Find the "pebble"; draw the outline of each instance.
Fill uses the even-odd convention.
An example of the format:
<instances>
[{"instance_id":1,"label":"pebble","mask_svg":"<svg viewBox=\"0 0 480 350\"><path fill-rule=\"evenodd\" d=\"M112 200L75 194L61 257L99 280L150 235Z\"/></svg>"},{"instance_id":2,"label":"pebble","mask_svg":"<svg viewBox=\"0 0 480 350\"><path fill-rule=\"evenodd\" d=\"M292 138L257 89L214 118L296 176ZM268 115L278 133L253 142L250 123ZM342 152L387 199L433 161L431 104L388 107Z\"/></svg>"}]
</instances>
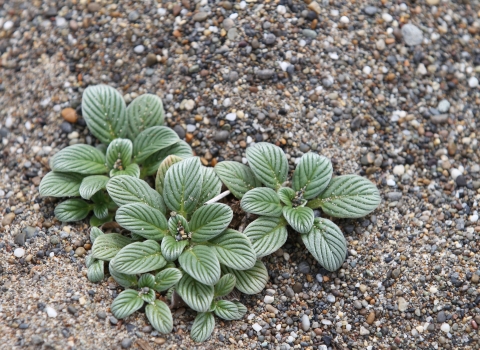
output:
<instances>
[{"instance_id":1,"label":"pebble","mask_svg":"<svg viewBox=\"0 0 480 350\"><path fill-rule=\"evenodd\" d=\"M397 298L398 310L402 312L406 311L408 307L408 302L402 297Z\"/></svg>"},{"instance_id":2,"label":"pebble","mask_svg":"<svg viewBox=\"0 0 480 350\"><path fill-rule=\"evenodd\" d=\"M134 47L134 52L138 54L140 54L144 52L145 48L143 45L138 45Z\"/></svg>"},{"instance_id":3,"label":"pebble","mask_svg":"<svg viewBox=\"0 0 480 350\"><path fill-rule=\"evenodd\" d=\"M474 88L478 87L479 83L479 80L475 77L470 77L468 81L468 84L470 88Z\"/></svg>"},{"instance_id":4,"label":"pebble","mask_svg":"<svg viewBox=\"0 0 480 350\"><path fill-rule=\"evenodd\" d=\"M224 130L220 130L220 131L215 132L214 137L213 136L214 141L219 142L224 142L228 139L230 135L229 131Z\"/></svg>"},{"instance_id":5,"label":"pebble","mask_svg":"<svg viewBox=\"0 0 480 350\"><path fill-rule=\"evenodd\" d=\"M270 304L274 302L274 297L269 295L267 295L264 297L264 301L266 304Z\"/></svg>"},{"instance_id":6,"label":"pebble","mask_svg":"<svg viewBox=\"0 0 480 350\"><path fill-rule=\"evenodd\" d=\"M371 16L375 15L378 11L378 8L374 6L368 6L364 8L364 12L368 15Z\"/></svg>"},{"instance_id":7,"label":"pebble","mask_svg":"<svg viewBox=\"0 0 480 350\"><path fill-rule=\"evenodd\" d=\"M393 174L398 176L402 176L405 172L405 168L404 165L396 165L393 169Z\"/></svg>"},{"instance_id":8,"label":"pebble","mask_svg":"<svg viewBox=\"0 0 480 350\"><path fill-rule=\"evenodd\" d=\"M2 226L10 225L13 221L16 215L14 214L16 213L7 213L9 214L5 214L2 220Z\"/></svg>"},{"instance_id":9,"label":"pebble","mask_svg":"<svg viewBox=\"0 0 480 350\"><path fill-rule=\"evenodd\" d=\"M437 108L440 113L445 113L449 111L450 107L450 105L449 101L444 99L445 100L441 100L438 105Z\"/></svg>"},{"instance_id":10,"label":"pebble","mask_svg":"<svg viewBox=\"0 0 480 350\"><path fill-rule=\"evenodd\" d=\"M414 46L422 44L423 40L423 34L421 30L416 26L410 23L408 23L403 26L401 30L405 43L409 46Z\"/></svg>"},{"instance_id":11,"label":"pebble","mask_svg":"<svg viewBox=\"0 0 480 350\"><path fill-rule=\"evenodd\" d=\"M334 303L336 300L335 296L334 296L330 294L327 296L327 301L331 303Z\"/></svg>"},{"instance_id":12,"label":"pebble","mask_svg":"<svg viewBox=\"0 0 480 350\"><path fill-rule=\"evenodd\" d=\"M68 122L73 124L77 122L78 118L75 109L71 108L65 108L61 111L61 115L64 120Z\"/></svg>"},{"instance_id":13,"label":"pebble","mask_svg":"<svg viewBox=\"0 0 480 350\"><path fill-rule=\"evenodd\" d=\"M86 251L84 247L78 247L75 251L75 255L80 256L78 257L83 257L86 253Z\"/></svg>"},{"instance_id":14,"label":"pebble","mask_svg":"<svg viewBox=\"0 0 480 350\"><path fill-rule=\"evenodd\" d=\"M192 111L194 109L195 105L195 101L191 99L187 100L184 106L184 108L188 111Z\"/></svg>"},{"instance_id":15,"label":"pebble","mask_svg":"<svg viewBox=\"0 0 480 350\"><path fill-rule=\"evenodd\" d=\"M360 329L360 335L369 335L370 333L370 331L363 326L361 326Z\"/></svg>"},{"instance_id":16,"label":"pebble","mask_svg":"<svg viewBox=\"0 0 480 350\"><path fill-rule=\"evenodd\" d=\"M206 12L197 12L193 17L193 21L198 22L202 22L206 20L208 18L209 14Z\"/></svg>"},{"instance_id":17,"label":"pebble","mask_svg":"<svg viewBox=\"0 0 480 350\"><path fill-rule=\"evenodd\" d=\"M287 10L285 6L283 5L278 5L276 10L278 14L282 15L286 14Z\"/></svg>"},{"instance_id":18,"label":"pebble","mask_svg":"<svg viewBox=\"0 0 480 350\"><path fill-rule=\"evenodd\" d=\"M22 248L16 248L14 251L14 256L18 258L20 258L24 256L25 254L25 250Z\"/></svg>"},{"instance_id":19,"label":"pebble","mask_svg":"<svg viewBox=\"0 0 480 350\"><path fill-rule=\"evenodd\" d=\"M47 313L48 317L55 318L57 315L57 313L55 309L49 306L45 307L45 312Z\"/></svg>"},{"instance_id":20,"label":"pebble","mask_svg":"<svg viewBox=\"0 0 480 350\"><path fill-rule=\"evenodd\" d=\"M129 338L124 338L121 342L121 347L124 349L128 349L132 346L133 342L133 340Z\"/></svg>"},{"instance_id":21,"label":"pebble","mask_svg":"<svg viewBox=\"0 0 480 350\"><path fill-rule=\"evenodd\" d=\"M304 314L301 321L302 328L304 331L308 331L310 328L310 321L308 316Z\"/></svg>"},{"instance_id":22,"label":"pebble","mask_svg":"<svg viewBox=\"0 0 480 350\"><path fill-rule=\"evenodd\" d=\"M252 325L252 328L257 332L261 331L262 330L262 326L261 326L257 323L256 323Z\"/></svg>"},{"instance_id":23,"label":"pebble","mask_svg":"<svg viewBox=\"0 0 480 350\"><path fill-rule=\"evenodd\" d=\"M373 311L371 311L368 316L366 320L366 321L369 325L373 324L373 323L375 320L375 312Z\"/></svg>"},{"instance_id":24,"label":"pebble","mask_svg":"<svg viewBox=\"0 0 480 350\"><path fill-rule=\"evenodd\" d=\"M441 330L446 333L449 333L450 331L450 325L447 323L443 323L441 326Z\"/></svg>"}]
</instances>

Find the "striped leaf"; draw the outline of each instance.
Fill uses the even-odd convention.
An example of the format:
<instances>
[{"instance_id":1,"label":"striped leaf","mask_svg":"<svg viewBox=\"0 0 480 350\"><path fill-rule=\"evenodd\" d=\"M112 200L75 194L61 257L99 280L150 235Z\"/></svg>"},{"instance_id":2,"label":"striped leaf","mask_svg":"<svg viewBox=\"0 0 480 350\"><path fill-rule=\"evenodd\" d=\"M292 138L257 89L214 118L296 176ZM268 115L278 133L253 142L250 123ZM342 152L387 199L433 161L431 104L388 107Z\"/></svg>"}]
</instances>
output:
<instances>
[{"instance_id":1,"label":"striped leaf","mask_svg":"<svg viewBox=\"0 0 480 350\"><path fill-rule=\"evenodd\" d=\"M215 325L215 320L213 315L209 312L202 312L197 314L192 327L190 335L192 339L196 342L203 342L207 340L211 335L214 329Z\"/></svg>"},{"instance_id":2,"label":"striped leaf","mask_svg":"<svg viewBox=\"0 0 480 350\"><path fill-rule=\"evenodd\" d=\"M214 289L214 293L215 297L220 297L228 295L233 289L234 288L236 283L236 279L234 275L230 274L224 274L216 284L215 283Z\"/></svg>"},{"instance_id":3,"label":"striped leaf","mask_svg":"<svg viewBox=\"0 0 480 350\"><path fill-rule=\"evenodd\" d=\"M70 197L79 196L80 194L79 189L80 191L81 184L84 177L83 175L72 173L67 173L53 172L53 171L46 174L43 178L40 184L39 188L39 192L42 197Z\"/></svg>"},{"instance_id":4,"label":"striped leaf","mask_svg":"<svg viewBox=\"0 0 480 350\"><path fill-rule=\"evenodd\" d=\"M176 291L189 307L198 312L204 312L208 310L213 299L214 293L214 287L207 285L201 283L193 278L187 274L184 274L181 280L177 283Z\"/></svg>"},{"instance_id":5,"label":"striped leaf","mask_svg":"<svg viewBox=\"0 0 480 350\"><path fill-rule=\"evenodd\" d=\"M82 115L85 120L90 131L93 135L103 143L107 144L114 139L123 137L127 134L126 105L122 95L115 89L106 85L97 85L95 86L90 86L83 92L82 107Z\"/></svg>"},{"instance_id":6,"label":"striped leaf","mask_svg":"<svg viewBox=\"0 0 480 350\"><path fill-rule=\"evenodd\" d=\"M257 260L254 267L247 270L236 270L232 268L222 265L222 273L229 273L233 274L236 278L236 288L241 292L245 294L257 294L261 292L264 288L268 280L268 273L266 268L264 264L259 260Z\"/></svg>"},{"instance_id":7,"label":"striped leaf","mask_svg":"<svg viewBox=\"0 0 480 350\"><path fill-rule=\"evenodd\" d=\"M190 230L192 233L192 242L203 242L211 239L222 233L229 225L233 217L233 210L228 206L221 203L212 203L214 204L205 205L201 207L194 212L190 221Z\"/></svg>"},{"instance_id":8,"label":"striped leaf","mask_svg":"<svg viewBox=\"0 0 480 350\"><path fill-rule=\"evenodd\" d=\"M244 317L248 310L247 309L242 303L237 301L233 301L233 302L237 307L238 311L238 315L237 319L240 319Z\"/></svg>"},{"instance_id":9,"label":"striped leaf","mask_svg":"<svg viewBox=\"0 0 480 350\"><path fill-rule=\"evenodd\" d=\"M246 155L249 165L257 178L266 186L277 190L287 180L288 168L288 161L282 149L269 143L262 142L246 149Z\"/></svg>"},{"instance_id":10,"label":"striped leaf","mask_svg":"<svg viewBox=\"0 0 480 350\"><path fill-rule=\"evenodd\" d=\"M92 227L90 230L90 240L92 244L93 244L98 237L104 234L100 229L96 227Z\"/></svg>"},{"instance_id":11,"label":"striped leaf","mask_svg":"<svg viewBox=\"0 0 480 350\"><path fill-rule=\"evenodd\" d=\"M109 264L109 270L110 274L119 285L125 288L133 288L137 287L138 283L136 275L130 275L121 273L115 270L114 266L111 261Z\"/></svg>"},{"instance_id":12,"label":"striped leaf","mask_svg":"<svg viewBox=\"0 0 480 350\"><path fill-rule=\"evenodd\" d=\"M134 203L143 203L151 207L159 210L163 213L167 212L165 206L162 196L154 190L144 181L130 176L121 175L113 178L108 182L106 187L109 194L113 201L120 207L127 204Z\"/></svg>"},{"instance_id":13,"label":"striped leaf","mask_svg":"<svg viewBox=\"0 0 480 350\"><path fill-rule=\"evenodd\" d=\"M213 198L221 193L222 184L219 177L216 174L213 168L202 167L201 170L202 170L203 178L201 191L198 203L198 207L202 205L209 200Z\"/></svg>"},{"instance_id":14,"label":"striped leaf","mask_svg":"<svg viewBox=\"0 0 480 350\"><path fill-rule=\"evenodd\" d=\"M221 264L240 270L246 270L252 268L256 262L256 254L248 238L245 234L239 232L228 228L223 234L210 241L209 246L213 247L216 254Z\"/></svg>"},{"instance_id":15,"label":"striped leaf","mask_svg":"<svg viewBox=\"0 0 480 350\"><path fill-rule=\"evenodd\" d=\"M295 191L303 191L303 198L308 199L314 198L323 192L328 185L331 179L333 171L332 165L329 159L314 153L308 152L301 157L300 161L295 170L293 175L292 186Z\"/></svg>"},{"instance_id":16,"label":"striped leaf","mask_svg":"<svg viewBox=\"0 0 480 350\"><path fill-rule=\"evenodd\" d=\"M167 236L163 238L161 245L162 254L167 261L174 261L178 259L182 253L186 246L188 246L188 240L177 241L173 236Z\"/></svg>"},{"instance_id":17,"label":"striped leaf","mask_svg":"<svg viewBox=\"0 0 480 350\"><path fill-rule=\"evenodd\" d=\"M365 216L377 208L381 201L379 191L373 183L367 179L357 175L345 175L333 178L325 191L317 198L308 203L308 206L312 208L320 208L328 215L341 218L357 218Z\"/></svg>"},{"instance_id":18,"label":"striped leaf","mask_svg":"<svg viewBox=\"0 0 480 350\"><path fill-rule=\"evenodd\" d=\"M179 214L174 215L176 216L171 216L168 221L168 226L170 234L174 237L182 233L186 233L190 232L190 229L189 224L183 216Z\"/></svg>"},{"instance_id":19,"label":"striped leaf","mask_svg":"<svg viewBox=\"0 0 480 350\"><path fill-rule=\"evenodd\" d=\"M146 303L152 303L155 301L156 295L154 290L150 289L147 291L142 291L142 294L141 292L140 296Z\"/></svg>"},{"instance_id":20,"label":"striped leaf","mask_svg":"<svg viewBox=\"0 0 480 350\"><path fill-rule=\"evenodd\" d=\"M158 168L155 181L155 188L159 194L163 195L163 191L165 176L168 169L174 164L179 162L183 159L175 155L170 155L163 160Z\"/></svg>"},{"instance_id":21,"label":"striped leaf","mask_svg":"<svg viewBox=\"0 0 480 350\"><path fill-rule=\"evenodd\" d=\"M282 213L282 208L279 197L275 191L270 188L261 187L250 190L246 193L241 200L241 206L243 210L249 213L260 215L274 217L279 217Z\"/></svg>"},{"instance_id":22,"label":"striped leaf","mask_svg":"<svg viewBox=\"0 0 480 350\"><path fill-rule=\"evenodd\" d=\"M141 132L153 126L159 126L164 124L164 110L161 98L152 94L144 94L134 99L129 105L126 110L126 112L129 128L129 135L132 140Z\"/></svg>"},{"instance_id":23,"label":"striped leaf","mask_svg":"<svg viewBox=\"0 0 480 350\"><path fill-rule=\"evenodd\" d=\"M175 144L180 140L176 132L169 128L164 126L153 126L139 133L134 142L133 153L135 162L141 164L150 156L159 151Z\"/></svg>"},{"instance_id":24,"label":"striped leaf","mask_svg":"<svg viewBox=\"0 0 480 350\"><path fill-rule=\"evenodd\" d=\"M139 165L135 163L130 163L132 164L127 165L125 169L121 170L112 169L110 172L110 177L112 177L122 175L126 175L138 178L140 177L141 171Z\"/></svg>"},{"instance_id":25,"label":"striped leaf","mask_svg":"<svg viewBox=\"0 0 480 350\"><path fill-rule=\"evenodd\" d=\"M159 269L166 265L166 260L161 254L161 245L152 240L147 240L143 242L134 242L123 248L118 252L114 259L114 263L115 269L119 272L127 274L139 274Z\"/></svg>"},{"instance_id":26,"label":"striped leaf","mask_svg":"<svg viewBox=\"0 0 480 350\"><path fill-rule=\"evenodd\" d=\"M160 292L167 290L177 284L177 283L182 277L182 273L179 269L175 268L166 268L159 272L155 276L155 284L153 289Z\"/></svg>"},{"instance_id":27,"label":"striped leaf","mask_svg":"<svg viewBox=\"0 0 480 350\"><path fill-rule=\"evenodd\" d=\"M179 157L183 159L193 157L193 152L189 144L182 140L181 140L170 146L165 148L161 150L154 153L146 159L143 163L143 170L146 175L152 175L156 173L158 169L160 164L170 155L174 155Z\"/></svg>"},{"instance_id":28,"label":"striped leaf","mask_svg":"<svg viewBox=\"0 0 480 350\"><path fill-rule=\"evenodd\" d=\"M104 174L108 172L105 162L105 155L99 150L92 146L84 144L75 144L60 151L54 155L51 161L51 167L53 171L58 172L76 172L74 173L89 175Z\"/></svg>"},{"instance_id":29,"label":"striped leaf","mask_svg":"<svg viewBox=\"0 0 480 350\"><path fill-rule=\"evenodd\" d=\"M101 235L96 238L92 248L92 256L97 259L100 259L105 261L109 261L114 258L117 253L123 248L132 242L129 238L116 233L110 233Z\"/></svg>"},{"instance_id":30,"label":"striped leaf","mask_svg":"<svg viewBox=\"0 0 480 350\"><path fill-rule=\"evenodd\" d=\"M144 302L143 300L137 291L131 289L127 289L120 293L114 300L110 308L114 316L118 319L122 319L132 314L143 306Z\"/></svg>"},{"instance_id":31,"label":"striped leaf","mask_svg":"<svg viewBox=\"0 0 480 350\"><path fill-rule=\"evenodd\" d=\"M198 281L206 285L214 285L220 278L220 263L216 255L212 253L208 247L204 246L194 246L193 248L185 250L178 259L180 265L182 269Z\"/></svg>"},{"instance_id":32,"label":"striped leaf","mask_svg":"<svg viewBox=\"0 0 480 350\"><path fill-rule=\"evenodd\" d=\"M114 139L109 145L107 149L106 156L106 162L109 169L120 170L124 170L131 162L133 151L133 146L132 142L128 139Z\"/></svg>"},{"instance_id":33,"label":"striped leaf","mask_svg":"<svg viewBox=\"0 0 480 350\"><path fill-rule=\"evenodd\" d=\"M278 189L277 194L279 198L284 204L288 206L292 206L292 202L294 199L296 195L295 191L293 189L285 187L280 187L282 188Z\"/></svg>"},{"instance_id":34,"label":"striped leaf","mask_svg":"<svg viewBox=\"0 0 480 350\"><path fill-rule=\"evenodd\" d=\"M139 278L138 283L138 288L142 288L147 287L151 289L153 289L155 285L155 277L151 274L144 274Z\"/></svg>"},{"instance_id":35,"label":"striped leaf","mask_svg":"<svg viewBox=\"0 0 480 350\"><path fill-rule=\"evenodd\" d=\"M95 283L99 282L104 279L104 261L100 260L94 260L88 267L87 273L87 277L90 282Z\"/></svg>"},{"instance_id":36,"label":"striped leaf","mask_svg":"<svg viewBox=\"0 0 480 350\"><path fill-rule=\"evenodd\" d=\"M221 180L236 198L241 199L245 193L252 189L256 188L261 186L261 182L255 176L252 170L247 166L243 164L237 162L231 161L222 161L224 162L217 163L214 170Z\"/></svg>"},{"instance_id":37,"label":"striped leaf","mask_svg":"<svg viewBox=\"0 0 480 350\"><path fill-rule=\"evenodd\" d=\"M201 190L202 178L201 165L200 160L197 156L193 158L188 158L178 163L172 165L168 170L165 177L164 194L165 203L169 209L178 213L185 217L194 210L198 202Z\"/></svg>"},{"instance_id":38,"label":"striped leaf","mask_svg":"<svg viewBox=\"0 0 480 350\"><path fill-rule=\"evenodd\" d=\"M159 332L164 334L169 333L173 330L173 320L171 312L169 308L163 301L159 300L155 300L152 304L147 305L145 309L145 313L147 318L150 322L153 327Z\"/></svg>"},{"instance_id":39,"label":"striped leaf","mask_svg":"<svg viewBox=\"0 0 480 350\"><path fill-rule=\"evenodd\" d=\"M168 234L168 228L167 221L163 213L159 210L142 203L134 203L121 206L116 213L116 221L124 228L147 239L159 241Z\"/></svg>"},{"instance_id":40,"label":"striped leaf","mask_svg":"<svg viewBox=\"0 0 480 350\"><path fill-rule=\"evenodd\" d=\"M288 235L286 227L286 221L281 217L274 218L266 217L260 217L248 225L244 232L251 242L257 258L260 258L271 254L279 249L286 242Z\"/></svg>"},{"instance_id":41,"label":"striped leaf","mask_svg":"<svg viewBox=\"0 0 480 350\"><path fill-rule=\"evenodd\" d=\"M59 221L66 222L78 221L84 219L89 213L91 209L90 205L82 199L75 198L73 199L69 199L57 205L54 211L56 217Z\"/></svg>"},{"instance_id":42,"label":"striped leaf","mask_svg":"<svg viewBox=\"0 0 480 350\"><path fill-rule=\"evenodd\" d=\"M106 218L100 219L98 218L94 215L91 216L89 221L89 225L93 227L97 227L102 225L105 223L114 221L113 220L113 213L109 213Z\"/></svg>"},{"instance_id":43,"label":"striped leaf","mask_svg":"<svg viewBox=\"0 0 480 350\"><path fill-rule=\"evenodd\" d=\"M95 203L93 208L93 212L96 217L100 219L103 219L107 217L109 213L108 211L108 207L106 203Z\"/></svg>"},{"instance_id":44,"label":"striped leaf","mask_svg":"<svg viewBox=\"0 0 480 350\"><path fill-rule=\"evenodd\" d=\"M330 271L335 271L341 267L346 257L347 245L344 237L338 226L329 220L322 218L315 218L313 227L309 233L300 235L306 247L318 262L326 269Z\"/></svg>"},{"instance_id":45,"label":"striped leaf","mask_svg":"<svg viewBox=\"0 0 480 350\"><path fill-rule=\"evenodd\" d=\"M237 305L231 301L225 300L219 300L215 302L215 308L214 313L219 317L226 320L233 320L238 319L240 314L239 314Z\"/></svg>"},{"instance_id":46,"label":"striped leaf","mask_svg":"<svg viewBox=\"0 0 480 350\"><path fill-rule=\"evenodd\" d=\"M286 206L282 208L284 217L290 226L296 231L300 233L304 233L309 232L313 224L314 217L314 213L312 209L307 207L290 207Z\"/></svg>"},{"instance_id":47,"label":"striped leaf","mask_svg":"<svg viewBox=\"0 0 480 350\"><path fill-rule=\"evenodd\" d=\"M99 191L106 188L106 184L109 182L109 177L102 175L94 175L85 177L82 181L79 189L79 193L81 197L88 200Z\"/></svg>"}]
</instances>

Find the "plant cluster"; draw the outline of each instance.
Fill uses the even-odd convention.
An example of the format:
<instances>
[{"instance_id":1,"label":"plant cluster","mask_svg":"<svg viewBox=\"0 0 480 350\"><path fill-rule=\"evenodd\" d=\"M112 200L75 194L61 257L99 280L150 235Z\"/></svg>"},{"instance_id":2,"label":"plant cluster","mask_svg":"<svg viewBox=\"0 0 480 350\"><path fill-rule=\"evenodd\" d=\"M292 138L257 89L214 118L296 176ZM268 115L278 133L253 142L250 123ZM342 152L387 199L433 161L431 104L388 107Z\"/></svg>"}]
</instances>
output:
<instances>
[{"instance_id":1,"label":"plant cluster","mask_svg":"<svg viewBox=\"0 0 480 350\"><path fill-rule=\"evenodd\" d=\"M152 189L145 181L128 175L121 175L111 178L106 185L109 196L118 207L115 218L118 224L130 232L128 236L116 233L104 234L94 227L91 232L92 252L87 261L89 279L94 282L104 279L104 266L107 261L109 274L122 286L126 288L114 301L110 309L117 319L126 317L142 307L146 303L145 313L154 328L161 332L170 332L173 326L171 312L164 300L175 291L189 307L198 312L193 325L191 336L195 341L203 341L209 337L214 327L214 315L227 320L240 319L246 312L246 308L239 302L220 299L232 291L234 287L246 294L259 293L265 286L268 276L264 263L256 259L255 251L246 235L228 227L233 217L232 208L222 203L204 204L220 194L222 184L212 168L203 167L198 157L184 159L171 155L160 164L156 179L156 190ZM161 296L161 292L166 292L167 296Z\"/></svg>"},{"instance_id":2,"label":"plant cluster","mask_svg":"<svg viewBox=\"0 0 480 350\"><path fill-rule=\"evenodd\" d=\"M160 163L169 155L174 154L184 158L192 156L192 151L189 145L180 139L174 131L162 125L164 121L164 113L162 101L158 96L150 94L141 95L132 101L127 108L124 99L118 91L106 85L89 86L83 93L82 114L91 133L103 143L95 147L84 144L77 144L67 147L53 156L50 163L51 171L42 180L39 190L41 196L62 197L82 197L68 199L56 207L55 214L58 219L65 222L82 220L93 210L90 222L93 227L112 220L117 207L105 191L105 187L109 179L121 175L128 175L137 178L155 174Z\"/></svg>"},{"instance_id":3,"label":"plant cluster","mask_svg":"<svg viewBox=\"0 0 480 350\"><path fill-rule=\"evenodd\" d=\"M338 226L326 218L316 217L314 209L320 209L329 216L340 218L358 218L366 215L376 209L381 200L378 190L375 185L365 178L355 175L340 176L332 178L333 168L329 159L311 152L303 154L293 174L290 187L286 187L288 175L288 161L283 151L277 146L266 143L258 143L245 151L249 167L237 162L224 161L216 165L215 170L223 182L236 197L241 199L241 208L248 213L259 215L259 217L248 225L245 231L252 243L258 258L268 255L279 249L287 239L287 225L300 234L305 246L320 264L329 271L336 271L343 263L346 256L346 241Z\"/></svg>"}]
</instances>

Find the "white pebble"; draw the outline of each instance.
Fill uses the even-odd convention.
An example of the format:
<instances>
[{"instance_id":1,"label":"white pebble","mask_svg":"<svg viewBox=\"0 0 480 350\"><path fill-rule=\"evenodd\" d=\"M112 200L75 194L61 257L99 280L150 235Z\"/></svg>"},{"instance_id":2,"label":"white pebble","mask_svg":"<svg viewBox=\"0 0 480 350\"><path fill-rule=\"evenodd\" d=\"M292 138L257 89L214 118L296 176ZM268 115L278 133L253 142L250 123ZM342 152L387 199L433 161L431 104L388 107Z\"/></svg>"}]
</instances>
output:
<instances>
[{"instance_id":1,"label":"white pebble","mask_svg":"<svg viewBox=\"0 0 480 350\"><path fill-rule=\"evenodd\" d=\"M233 121L236 120L237 116L236 113L230 113L226 115L225 118L225 119L229 121Z\"/></svg>"},{"instance_id":2,"label":"white pebble","mask_svg":"<svg viewBox=\"0 0 480 350\"><path fill-rule=\"evenodd\" d=\"M8 31L9 30L13 27L14 24L13 21L6 21L3 25L3 29Z\"/></svg>"},{"instance_id":3,"label":"white pebble","mask_svg":"<svg viewBox=\"0 0 480 350\"><path fill-rule=\"evenodd\" d=\"M16 248L14 251L14 256L18 258L20 258L24 256L25 252L26 251L22 248Z\"/></svg>"},{"instance_id":4,"label":"white pebble","mask_svg":"<svg viewBox=\"0 0 480 350\"><path fill-rule=\"evenodd\" d=\"M252 325L252 327L255 331L260 332L258 331L262 330L262 326L261 326L257 323L256 323Z\"/></svg>"},{"instance_id":5,"label":"white pebble","mask_svg":"<svg viewBox=\"0 0 480 350\"><path fill-rule=\"evenodd\" d=\"M310 321L307 315L305 313L302 317L302 321L301 322L302 324L302 328L304 331L308 331L310 328Z\"/></svg>"},{"instance_id":6,"label":"white pebble","mask_svg":"<svg viewBox=\"0 0 480 350\"><path fill-rule=\"evenodd\" d=\"M240 9L244 10L247 6L247 3L245 1L241 1L239 5Z\"/></svg>"},{"instance_id":7,"label":"white pebble","mask_svg":"<svg viewBox=\"0 0 480 350\"><path fill-rule=\"evenodd\" d=\"M134 50L135 53L140 54L144 52L145 48L143 45L139 45L135 47Z\"/></svg>"},{"instance_id":8,"label":"white pebble","mask_svg":"<svg viewBox=\"0 0 480 350\"><path fill-rule=\"evenodd\" d=\"M9 115L6 119L5 123L5 127L7 128L11 128L13 124L13 118L10 116Z\"/></svg>"},{"instance_id":9,"label":"white pebble","mask_svg":"<svg viewBox=\"0 0 480 350\"><path fill-rule=\"evenodd\" d=\"M188 124L186 128L186 131L189 133L191 133L195 131L196 130L196 126L192 124Z\"/></svg>"},{"instance_id":10,"label":"white pebble","mask_svg":"<svg viewBox=\"0 0 480 350\"><path fill-rule=\"evenodd\" d=\"M389 180L388 178L386 182L388 186L392 187L396 186L396 182L392 179L390 178Z\"/></svg>"},{"instance_id":11,"label":"white pebble","mask_svg":"<svg viewBox=\"0 0 480 350\"><path fill-rule=\"evenodd\" d=\"M276 10L277 10L277 13L281 14L279 15L284 15L287 11L286 7L282 5L279 5Z\"/></svg>"},{"instance_id":12,"label":"white pebble","mask_svg":"<svg viewBox=\"0 0 480 350\"><path fill-rule=\"evenodd\" d=\"M49 317L55 318L57 315L57 314L56 310L49 306L48 305L45 309L46 312Z\"/></svg>"},{"instance_id":13,"label":"white pebble","mask_svg":"<svg viewBox=\"0 0 480 350\"><path fill-rule=\"evenodd\" d=\"M470 88L476 88L478 86L479 82L477 78L476 77L472 77L468 80L468 84Z\"/></svg>"},{"instance_id":14,"label":"white pebble","mask_svg":"<svg viewBox=\"0 0 480 350\"><path fill-rule=\"evenodd\" d=\"M443 323L441 327L441 330L446 333L449 333L450 331L450 325L447 323Z\"/></svg>"},{"instance_id":15,"label":"white pebble","mask_svg":"<svg viewBox=\"0 0 480 350\"><path fill-rule=\"evenodd\" d=\"M393 18L390 14L386 13L384 13L382 14L382 18L386 23L387 21L387 23L392 21L393 19Z\"/></svg>"},{"instance_id":16,"label":"white pebble","mask_svg":"<svg viewBox=\"0 0 480 350\"><path fill-rule=\"evenodd\" d=\"M288 68L290 64L287 62L281 61L283 62L278 62L280 66L280 67L283 71L287 71L287 67Z\"/></svg>"},{"instance_id":17,"label":"white pebble","mask_svg":"<svg viewBox=\"0 0 480 350\"><path fill-rule=\"evenodd\" d=\"M231 104L231 100L230 98L226 98L223 102L223 106L226 107L227 107L231 106L232 102Z\"/></svg>"},{"instance_id":18,"label":"white pebble","mask_svg":"<svg viewBox=\"0 0 480 350\"><path fill-rule=\"evenodd\" d=\"M401 165L396 165L393 169L393 174L398 175L396 176L400 176L404 174L405 173L405 169L404 165L400 164Z\"/></svg>"},{"instance_id":19,"label":"white pebble","mask_svg":"<svg viewBox=\"0 0 480 350\"><path fill-rule=\"evenodd\" d=\"M157 13L161 16L163 16L167 14L167 10L164 8L159 8L157 11Z\"/></svg>"},{"instance_id":20,"label":"white pebble","mask_svg":"<svg viewBox=\"0 0 480 350\"><path fill-rule=\"evenodd\" d=\"M340 18L340 22L346 24L350 23L349 22L349 18L345 16L343 16Z\"/></svg>"},{"instance_id":21,"label":"white pebble","mask_svg":"<svg viewBox=\"0 0 480 350\"><path fill-rule=\"evenodd\" d=\"M264 299L264 302L267 304L269 304L273 303L274 299L274 297L269 295L266 295Z\"/></svg>"},{"instance_id":22,"label":"white pebble","mask_svg":"<svg viewBox=\"0 0 480 350\"><path fill-rule=\"evenodd\" d=\"M56 17L55 22L56 22L56 26L62 28L63 28L67 26L67 22L65 18L61 17Z\"/></svg>"},{"instance_id":23,"label":"white pebble","mask_svg":"<svg viewBox=\"0 0 480 350\"><path fill-rule=\"evenodd\" d=\"M367 66L366 65L363 69L363 73L368 75L369 74L371 73L371 67Z\"/></svg>"},{"instance_id":24,"label":"white pebble","mask_svg":"<svg viewBox=\"0 0 480 350\"><path fill-rule=\"evenodd\" d=\"M336 299L335 296L334 296L331 294L330 293L327 297L327 301L331 303L334 303Z\"/></svg>"},{"instance_id":25,"label":"white pebble","mask_svg":"<svg viewBox=\"0 0 480 350\"><path fill-rule=\"evenodd\" d=\"M189 111L193 110L193 109L195 106L195 101L191 99L189 100L187 100L184 106L185 109Z\"/></svg>"},{"instance_id":26,"label":"white pebble","mask_svg":"<svg viewBox=\"0 0 480 350\"><path fill-rule=\"evenodd\" d=\"M462 175L462 171L458 170L460 169L453 168L450 170L450 174L453 180L456 180L457 177L461 175Z\"/></svg>"}]
</instances>

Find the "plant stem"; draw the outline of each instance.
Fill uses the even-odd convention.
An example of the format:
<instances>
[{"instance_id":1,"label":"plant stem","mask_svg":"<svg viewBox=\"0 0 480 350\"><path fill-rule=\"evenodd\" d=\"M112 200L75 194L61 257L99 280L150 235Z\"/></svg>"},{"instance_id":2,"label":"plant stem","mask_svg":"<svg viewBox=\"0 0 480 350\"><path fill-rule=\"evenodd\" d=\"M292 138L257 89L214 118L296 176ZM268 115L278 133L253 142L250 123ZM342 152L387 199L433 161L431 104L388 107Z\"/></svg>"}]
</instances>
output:
<instances>
[{"instance_id":1,"label":"plant stem","mask_svg":"<svg viewBox=\"0 0 480 350\"><path fill-rule=\"evenodd\" d=\"M207 204L211 204L216 202L222 199L230 194L230 191L228 190L224 192L213 198L206 202L204 203Z\"/></svg>"}]
</instances>

